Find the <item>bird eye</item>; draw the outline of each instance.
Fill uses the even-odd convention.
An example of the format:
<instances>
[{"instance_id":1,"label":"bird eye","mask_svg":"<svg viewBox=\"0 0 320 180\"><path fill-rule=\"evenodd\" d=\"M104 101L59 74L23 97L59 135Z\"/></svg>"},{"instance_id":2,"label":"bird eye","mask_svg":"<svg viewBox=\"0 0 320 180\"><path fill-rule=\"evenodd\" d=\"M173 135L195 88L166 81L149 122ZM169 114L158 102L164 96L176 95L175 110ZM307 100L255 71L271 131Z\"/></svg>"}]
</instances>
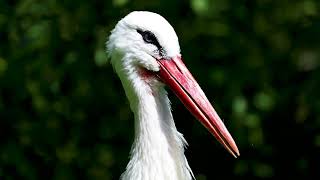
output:
<instances>
[{"instance_id":1,"label":"bird eye","mask_svg":"<svg viewBox=\"0 0 320 180\"><path fill-rule=\"evenodd\" d=\"M138 29L137 32L142 35L143 40L147 43L153 44L159 48L161 48L161 47L157 39L153 33L149 31L143 31Z\"/></svg>"},{"instance_id":2,"label":"bird eye","mask_svg":"<svg viewBox=\"0 0 320 180\"><path fill-rule=\"evenodd\" d=\"M146 31L143 35L144 42L145 41L148 43L154 43L156 40L154 35L147 31L147 33Z\"/></svg>"}]
</instances>

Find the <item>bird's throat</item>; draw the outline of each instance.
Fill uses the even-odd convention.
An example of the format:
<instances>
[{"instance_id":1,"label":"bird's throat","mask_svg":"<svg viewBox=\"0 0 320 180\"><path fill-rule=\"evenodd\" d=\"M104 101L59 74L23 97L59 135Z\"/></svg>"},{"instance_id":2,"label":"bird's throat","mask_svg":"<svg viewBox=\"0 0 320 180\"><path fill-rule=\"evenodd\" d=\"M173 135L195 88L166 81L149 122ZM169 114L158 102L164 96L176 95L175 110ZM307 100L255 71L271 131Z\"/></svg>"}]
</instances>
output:
<instances>
[{"instance_id":1,"label":"bird's throat","mask_svg":"<svg viewBox=\"0 0 320 180\"><path fill-rule=\"evenodd\" d=\"M183 179L191 179L190 170L184 155L184 140L181 134L177 131L172 117L169 100L166 92L163 86L156 86L152 87L142 79L142 81L134 82L132 88L126 88L126 93L129 99L131 108L134 113L135 121L135 137L131 152L131 158L126 170L122 175L122 179L131 179L128 177L133 177L132 173L139 175L140 179L166 179L171 180L181 179L180 177L184 177Z\"/></svg>"}]
</instances>

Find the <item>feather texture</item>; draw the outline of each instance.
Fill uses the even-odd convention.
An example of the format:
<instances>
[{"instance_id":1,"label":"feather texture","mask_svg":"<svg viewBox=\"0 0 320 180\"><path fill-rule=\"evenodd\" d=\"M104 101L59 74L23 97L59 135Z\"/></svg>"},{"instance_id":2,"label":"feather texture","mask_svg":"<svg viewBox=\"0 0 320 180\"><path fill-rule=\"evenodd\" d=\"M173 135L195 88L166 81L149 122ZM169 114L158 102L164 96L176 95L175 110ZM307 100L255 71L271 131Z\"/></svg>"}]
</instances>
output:
<instances>
[{"instance_id":1,"label":"feather texture","mask_svg":"<svg viewBox=\"0 0 320 180\"><path fill-rule=\"evenodd\" d=\"M154 58L158 55L156 51L157 48L151 44L146 44L136 30L137 28L152 31L157 37L167 56L175 56L180 55L180 49L177 36L169 23L158 14L147 12L132 12L120 21L112 32L107 43L107 50L113 66L120 79L125 90L126 95L129 100L131 109L134 113L135 125L135 136L130 156L130 160L125 171L120 178L123 180L188 180L192 179L193 175L184 154L184 149L186 142L182 135L176 129L171 112L170 103L163 84L154 76L144 76L143 72L147 70L154 71L159 71L159 66Z\"/></svg>"}]
</instances>

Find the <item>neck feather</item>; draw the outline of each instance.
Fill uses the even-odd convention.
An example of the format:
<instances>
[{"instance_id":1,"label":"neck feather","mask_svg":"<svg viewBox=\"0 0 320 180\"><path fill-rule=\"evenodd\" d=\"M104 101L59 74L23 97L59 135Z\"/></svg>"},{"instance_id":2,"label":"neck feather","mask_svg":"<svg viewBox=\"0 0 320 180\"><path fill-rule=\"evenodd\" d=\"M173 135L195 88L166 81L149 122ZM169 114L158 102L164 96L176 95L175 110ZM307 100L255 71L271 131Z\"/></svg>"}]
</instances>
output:
<instances>
[{"instance_id":1,"label":"neck feather","mask_svg":"<svg viewBox=\"0 0 320 180\"><path fill-rule=\"evenodd\" d=\"M144 180L191 180L193 175L184 155L184 147L186 143L182 135L177 131L171 114L170 103L163 85L159 82L155 82L155 80L143 78L138 71L131 71L128 75L124 70L118 73L121 80L130 103L130 106L134 114L135 120L135 137L131 152L131 159L127 166L126 170L121 177L122 180L131 180L135 179Z\"/></svg>"}]
</instances>

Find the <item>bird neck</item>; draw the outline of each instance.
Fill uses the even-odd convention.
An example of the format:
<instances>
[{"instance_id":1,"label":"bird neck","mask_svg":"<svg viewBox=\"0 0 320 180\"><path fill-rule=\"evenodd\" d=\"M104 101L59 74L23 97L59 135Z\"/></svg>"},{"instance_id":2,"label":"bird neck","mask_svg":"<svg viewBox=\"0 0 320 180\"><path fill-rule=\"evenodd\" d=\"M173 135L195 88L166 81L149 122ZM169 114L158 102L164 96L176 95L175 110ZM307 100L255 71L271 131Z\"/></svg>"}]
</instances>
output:
<instances>
[{"instance_id":1,"label":"bird neck","mask_svg":"<svg viewBox=\"0 0 320 180\"><path fill-rule=\"evenodd\" d=\"M160 179L174 180L183 179L192 179L192 174L184 154L185 141L182 135L176 129L171 112L170 103L165 90L161 82L154 83L150 81L143 78L127 79L120 78L126 91L126 94L130 102L130 107L134 113L135 121L135 137L131 152L131 158L126 170L122 175L122 180L133 179L139 179L143 180L148 179ZM135 77L139 77L139 73L133 76Z\"/></svg>"}]
</instances>

